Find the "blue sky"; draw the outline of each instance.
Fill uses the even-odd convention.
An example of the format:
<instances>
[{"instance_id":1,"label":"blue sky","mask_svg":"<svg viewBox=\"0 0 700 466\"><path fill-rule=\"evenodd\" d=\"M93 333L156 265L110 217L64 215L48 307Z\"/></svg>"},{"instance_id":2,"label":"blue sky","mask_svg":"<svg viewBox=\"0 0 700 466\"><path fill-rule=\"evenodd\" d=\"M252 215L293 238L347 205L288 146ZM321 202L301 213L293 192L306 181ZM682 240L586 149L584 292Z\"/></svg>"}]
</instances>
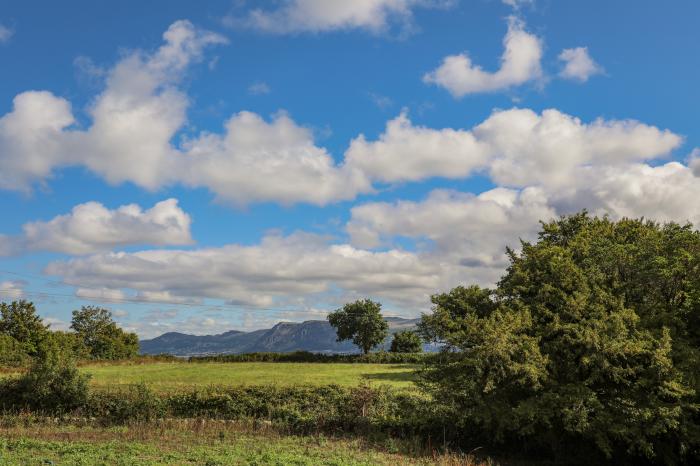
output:
<instances>
[{"instance_id":1,"label":"blue sky","mask_svg":"<svg viewBox=\"0 0 700 466\"><path fill-rule=\"evenodd\" d=\"M362 2L289 0L273 2L120 2L108 8L98 2L1 2L0 9L0 208L5 215L0 235L0 282L4 300L23 296L36 302L41 314L60 329L70 320L70 310L85 304L103 304L113 309L121 324L148 337L173 329L212 334L232 328L261 328L277 321L317 318L348 300L366 296L382 301L387 312L410 317L429 310L429 294L463 283L492 284L504 269L503 247L534 236L538 221L584 208L613 216L646 216L665 221L700 222L700 160L698 122L700 68L697 2L434 0L369 0Z\"/></svg>"}]
</instances>

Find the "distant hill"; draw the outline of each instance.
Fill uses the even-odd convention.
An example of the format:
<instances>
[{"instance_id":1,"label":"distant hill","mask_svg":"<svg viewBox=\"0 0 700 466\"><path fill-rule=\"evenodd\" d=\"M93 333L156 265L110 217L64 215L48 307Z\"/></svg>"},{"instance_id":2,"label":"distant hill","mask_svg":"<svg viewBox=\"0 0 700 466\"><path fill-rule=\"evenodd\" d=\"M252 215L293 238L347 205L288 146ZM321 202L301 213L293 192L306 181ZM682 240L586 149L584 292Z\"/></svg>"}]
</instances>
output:
<instances>
[{"instance_id":1,"label":"distant hill","mask_svg":"<svg viewBox=\"0 0 700 466\"><path fill-rule=\"evenodd\" d=\"M182 356L260 352L278 352L307 351L321 353L355 353L359 350L349 341L340 343L336 342L336 332L326 320L311 320L300 323L280 322L270 329L266 329L247 332L232 330L221 334L198 336L175 332L170 332L149 340L140 340L140 350L142 354L160 354L165 353ZM420 319L408 319L397 317L386 317L390 333L415 328ZM391 340L390 335L384 345L387 349Z\"/></svg>"}]
</instances>

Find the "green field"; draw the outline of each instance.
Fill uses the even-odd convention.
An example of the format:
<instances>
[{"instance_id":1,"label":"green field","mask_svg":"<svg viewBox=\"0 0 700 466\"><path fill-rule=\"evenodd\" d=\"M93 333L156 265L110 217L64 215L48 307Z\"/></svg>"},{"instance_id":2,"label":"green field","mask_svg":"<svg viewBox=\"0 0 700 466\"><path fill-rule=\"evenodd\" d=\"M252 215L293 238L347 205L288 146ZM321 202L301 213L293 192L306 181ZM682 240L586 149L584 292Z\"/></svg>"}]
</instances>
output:
<instances>
[{"instance_id":1,"label":"green field","mask_svg":"<svg viewBox=\"0 0 700 466\"><path fill-rule=\"evenodd\" d=\"M351 386L367 383L371 385L384 384L403 389L413 388L414 372L417 366L405 364L398 365L384 364L291 363L209 363L159 362L146 364L100 364L83 366L80 370L92 375L91 384L97 389L111 388L143 382L156 391L174 391L196 387L235 385L256 385L271 384L281 386L309 384L314 385L336 384L346 386Z\"/></svg>"},{"instance_id":2,"label":"green field","mask_svg":"<svg viewBox=\"0 0 700 466\"><path fill-rule=\"evenodd\" d=\"M12 426L0 425L0 465L212 465L409 465L418 464L475 465L465 457L418 454L411 452L411 445L398 443L370 444L359 439L332 438L321 436L282 436L271 431L251 431L250 427L232 423L225 424L199 420L194 423L168 421L158 424L117 427L93 427L89 426L20 424Z\"/></svg>"}]
</instances>

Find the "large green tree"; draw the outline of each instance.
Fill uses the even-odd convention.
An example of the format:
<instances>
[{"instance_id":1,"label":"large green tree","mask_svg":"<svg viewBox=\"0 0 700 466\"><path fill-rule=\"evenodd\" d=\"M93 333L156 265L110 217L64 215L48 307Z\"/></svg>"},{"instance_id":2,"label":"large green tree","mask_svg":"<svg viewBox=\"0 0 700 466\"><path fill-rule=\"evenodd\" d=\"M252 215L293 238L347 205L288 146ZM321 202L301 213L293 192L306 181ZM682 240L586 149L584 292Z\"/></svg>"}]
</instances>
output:
<instances>
[{"instance_id":1,"label":"large green tree","mask_svg":"<svg viewBox=\"0 0 700 466\"><path fill-rule=\"evenodd\" d=\"M368 299L358 300L352 303L345 304L344 307L333 312L328 315L329 323L336 329L338 341L350 340L361 349L364 354L368 354L370 350L384 341L388 334L388 325L381 315L381 304Z\"/></svg>"},{"instance_id":2,"label":"large green tree","mask_svg":"<svg viewBox=\"0 0 700 466\"><path fill-rule=\"evenodd\" d=\"M124 359L136 356L139 348L136 334L126 332L116 325L109 310L93 306L84 306L79 310L73 311L71 327L83 341L93 359Z\"/></svg>"},{"instance_id":3,"label":"large green tree","mask_svg":"<svg viewBox=\"0 0 700 466\"><path fill-rule=\"evenodd\" d=\"M0 334L5 334L15 339L24 349L30 355L35 355L38 350L39 345L48 334L48 327L37 314L36 309L33 303L25 300L21 300L8 303L0 303Z\"/></svg>"},{"instance_id":4,"label":"large green tree","mask_svg":"<svg viewBox=\"0 0 700 466\"><path fill-rule=\"evenodd\" d=\"M510 266L496 288L458 287L448 293L433 296L434 313L424 316L420 328L424 337L444 344L445 357L429 361L423 375L423 384L459 426L474 428L495 439L517 441L519 445L536 445L562 455L594 444L606 457L631 454L667 463L687 462L699 459L698 409L700 382L700 233L689 225L661 224L642 220L596 218L585 212L543 224L537 243L522 242L520 253L509 249Z\"/></svg>"}]
</instances>

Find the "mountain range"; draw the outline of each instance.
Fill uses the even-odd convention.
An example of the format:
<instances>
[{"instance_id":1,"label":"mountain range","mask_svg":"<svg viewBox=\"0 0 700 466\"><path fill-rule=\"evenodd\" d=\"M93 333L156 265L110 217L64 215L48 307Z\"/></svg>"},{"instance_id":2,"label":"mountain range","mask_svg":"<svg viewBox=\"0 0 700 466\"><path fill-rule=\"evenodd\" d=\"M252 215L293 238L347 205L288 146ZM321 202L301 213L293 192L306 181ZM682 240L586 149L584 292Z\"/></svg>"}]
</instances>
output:
<instances>
[{"instance_id":1,"label":"mountain range","mask_svg":"<svg viewBox=\"0 0 700 466\"><path fill-rule=\"evenodd\" d=\"M215 335L192 335L175 332L169 332L155 338L140 341L140 350L142 354L170 354L178 356L189 356L260 352L280 352L307 351L319 353L359 353L358 348L349 341L337 342L335 329L325 320L310 320L301 323L281 322L271 328L246 332L234 330ZM390 334L382 346L388 350L392 334L398 331L414 329L420 319L408 319L397 317L386 317Z\"/></svg>"}]
</instances>

